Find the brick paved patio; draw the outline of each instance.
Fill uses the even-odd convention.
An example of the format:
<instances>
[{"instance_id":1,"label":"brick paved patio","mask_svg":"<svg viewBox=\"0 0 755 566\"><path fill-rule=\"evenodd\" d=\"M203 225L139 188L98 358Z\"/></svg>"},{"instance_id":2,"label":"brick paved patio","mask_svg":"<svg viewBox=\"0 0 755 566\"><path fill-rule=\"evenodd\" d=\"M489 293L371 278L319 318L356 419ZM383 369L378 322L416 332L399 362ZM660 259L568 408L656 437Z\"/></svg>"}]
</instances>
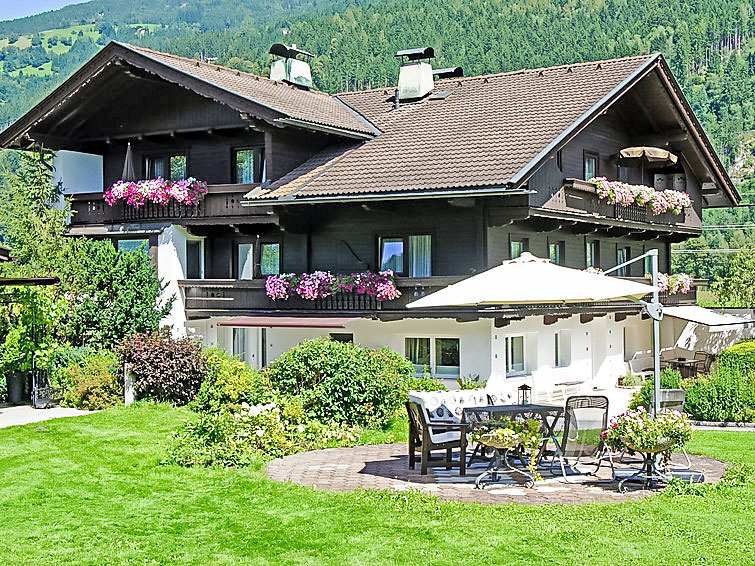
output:
<instances>
[{"instance_id":1,"label":"brick paved patio","mask_svg":"<svg viewBox=\"0 0 755 566\"><path fill-rule=\"evenodd\" d=\"M493 504L514 503L540 504L547 503L581 503L605 501L625 501L646 497L656 492L636 489L624 494L618 493L616 482L611 480L610 468L605 464L598 476L570 476L571 483L563 482L560 475L556 477L543 472L544 481L536 483L533 489L524 488L522 478L503 476L501 482L482 489L475 489L474 480L485 468L486 464L480 462L473 465L466 476L459 476L457 469L448 471L444 468L431 468L427 476L419 475L419 463L414 470L409 470L406 444L383 444L321 450L295 454L272 461L266 468L272 479L334 491L353 490L359 488L404 490L415 489L434 494L443 499ZM691 456L693 469L704 472L706 482L718 482L724 471L724 464L717 460L702 456ZM675 457L674 462L683 462Z\"/></svg>"}]
</instances>

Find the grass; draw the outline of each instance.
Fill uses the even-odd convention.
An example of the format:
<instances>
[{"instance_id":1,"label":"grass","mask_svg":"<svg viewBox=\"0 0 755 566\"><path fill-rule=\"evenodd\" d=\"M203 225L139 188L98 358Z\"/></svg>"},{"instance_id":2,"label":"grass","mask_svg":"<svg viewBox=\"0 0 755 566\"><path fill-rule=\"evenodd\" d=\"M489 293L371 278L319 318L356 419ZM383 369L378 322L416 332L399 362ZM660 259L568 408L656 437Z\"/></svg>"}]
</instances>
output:
<instances>
[{"instance_id":1,"label":"grass","mask_svg":"<svg viewBox=\"0 0 755 566\"><path fill-rule=\"evenodd\" d=\"M86 564L109 565L152 564L555 564L751 564L755 543L751 526L755 513L755 487L732 488L701 495L657 496L638 502L576 506L482 506L474 504L442 503L429 496L383 492L333 493L269 481L260 470L190 469L160 464L165 437L189 412L158 405L143 404L76 418L45 422L43 432L31 425L0 430L0 555L4 564ZM755 464L755 432L698 432L689 449L742 463Z\"/></svg>"}]
</instances>

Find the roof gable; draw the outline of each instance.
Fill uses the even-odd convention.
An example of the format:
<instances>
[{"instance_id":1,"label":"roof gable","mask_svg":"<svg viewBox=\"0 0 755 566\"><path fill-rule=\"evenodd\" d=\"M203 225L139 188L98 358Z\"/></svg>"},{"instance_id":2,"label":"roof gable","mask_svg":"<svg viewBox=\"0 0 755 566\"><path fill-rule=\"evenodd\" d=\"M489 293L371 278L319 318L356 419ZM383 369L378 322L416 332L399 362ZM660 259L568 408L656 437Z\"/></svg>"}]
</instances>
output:
<instances>
[{"instance_id":1,"label":"roof gable","mask_svg":"<svg viewBox=\"0 0 755 566\"><path fill-rule=\"evenodd\" d=\"M287 84L228 68L121 43L111 42L54 91L0 134L0 147L11 147L19 144L20 138L42 120L70 101L75 100L76 95L99 76L109 66L123 62L151 73L167 81L180 85L201 95L221 102L237 110L269 122L327 131L349 137L368 138L380 133L376 128L346 105L325 93L300 89Z\"/></svg>"}]
</instances>

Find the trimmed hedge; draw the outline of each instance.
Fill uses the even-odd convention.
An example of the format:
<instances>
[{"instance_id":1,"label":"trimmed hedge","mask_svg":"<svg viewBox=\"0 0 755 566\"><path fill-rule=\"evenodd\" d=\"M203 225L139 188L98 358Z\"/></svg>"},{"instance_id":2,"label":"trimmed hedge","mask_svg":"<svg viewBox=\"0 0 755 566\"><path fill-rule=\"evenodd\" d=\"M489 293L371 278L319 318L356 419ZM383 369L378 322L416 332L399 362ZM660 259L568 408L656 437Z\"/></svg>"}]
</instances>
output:
<instances>
[{"instance_id":1,"label":"trimmed hedge","mask_svg":"<svg viewBox=\"0 0 755 566\"><path fill-rule=\"evenodd\" d=\"M736 370L729 367L719 368L709 376L704 376L694 381L686 387L687 395L685 405L685 412L689 413L694 419L705 421L740 422L752 422L755 418L755 388L751 377L743 375Z\"/></svg>"},{"instance_id":2,"label":"trimmed hedge","mask_svg":"<svg viewBox=\"0 0 755 566\"><path fill-rule=\"evenodd\" d=\"M414 373L414 367L406 358L388 349L373 350L349 343L343 343L321 338L303 342L283 354L269 365L268 372L273 387L285 395L300 395L304 401L304 406L313 418L326 422L334 422L368 427L385 425L404 402L408 384Z\"/></svg>"},{"instance_id":3,"label":"trimmed hedge","mask_svg":"<svg viewBox=\"0 0 755 566\"><path fill-rule=\"evenodd\" d=\"M717 367L722 370L729 370L734 371L742 375L749 375L755 373L755 340L746 340L735 345L721 352L718 357Z\"/></svg>"},{"instance_id":4,"label":"trimmed hedge","mask_svg":"<svg viewBox=\"0 0 755 566\"><path fill-rule=\"evenodd\" d=\"M222 349L211 348L204 350L202 354L206 362L207 370L207 376L203 382L195 399L191 404L191 408L197 411L217 413L226 409L237 410L243 402L252 405L269 403L274 400L275 396L267 374L256 369L251 368L241 361Z\"/></svg>"}]
</instances>

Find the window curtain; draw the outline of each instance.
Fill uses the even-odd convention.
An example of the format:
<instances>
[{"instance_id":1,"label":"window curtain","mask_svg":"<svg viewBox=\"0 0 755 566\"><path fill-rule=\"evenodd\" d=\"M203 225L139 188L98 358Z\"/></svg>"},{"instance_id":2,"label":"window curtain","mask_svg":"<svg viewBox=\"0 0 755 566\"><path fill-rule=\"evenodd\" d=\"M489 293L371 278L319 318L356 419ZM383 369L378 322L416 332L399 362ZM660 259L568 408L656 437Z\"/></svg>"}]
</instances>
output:
<instances>
[{"instance_id":1,"label":"window curtain","mask_svg":"<svg viewBox=\"0 0 755 566\"><path fill-rule=\"evenodd\" d=\"M409 277L431 277L431 235L411 235L408 240L409 248Z\"/></svg>"},{"instance_id":2,"label":"window curtain","mask_svg":"<svg viewBox=\"0 0 755 566\"><path fill-rule=\"evenodd\" d=\"M248 343L248 329L244 328L233 328L233 355L243 362L248 363L247 347Z\"/></svg>"},{"instance_id":3,"label":"window curtain","mask_svg":"<svg viewBox=\"0 0 755 566\"><path fill-rule=\"evenodd\" d=\"M261 183L264 181L263 176L263 165L264 161L262 148L254 151L254 173L253 182L257 183Z\"/></svg>"},{"instance_id":4,"label":"window curtain","mask_svg":"<svg viewBox=\"0 0 755 566\"><path fill-rule=\"evenodd\" d=\"M426 365L430 369L430 338L405 338L405 355L414 365L416 374L421 376Z\"/></svg>"},{"instance_id":5,"label":"window curtain","mask_svg":"<svg viewBox=\"0 0 755 566\"><path fill-rule=\"evenodd\" d=\"M252 279L254 274L253 251L254 245L250 243L238 245L238 279Z\"/></svg>"}]
</instances>

